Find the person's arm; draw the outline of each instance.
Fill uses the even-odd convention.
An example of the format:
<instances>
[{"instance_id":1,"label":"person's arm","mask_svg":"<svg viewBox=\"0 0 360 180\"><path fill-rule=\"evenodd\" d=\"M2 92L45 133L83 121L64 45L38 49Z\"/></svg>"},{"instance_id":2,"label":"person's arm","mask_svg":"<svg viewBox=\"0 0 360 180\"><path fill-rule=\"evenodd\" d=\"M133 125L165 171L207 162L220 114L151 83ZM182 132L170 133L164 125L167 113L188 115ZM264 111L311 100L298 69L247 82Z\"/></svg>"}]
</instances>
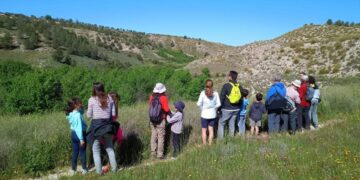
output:
<instances>
[{"instance_id":1,"label":"person's arm","mask_svg":"<svg viewBox=\"0 0 360 180\"><path fill-rule=\"evenodd\" d=\"M161 103L161 106L164 113L167 114L171 111L170 110L168 103L168 100L166 96L162 96L160 99Z\"/></svg>"},{"instance_id":2,"label":"person's arm","mask_svg":"<svg viewBox=\"0 0 360 180\"><path fill-rule=\"evenodd\" d=\"M178 113L175 113L172 117L167 119L168 123L174 123L182 120L182 113L176 112Z\"/></svg>"},{"instance_id":3,"label":"person's arm","mask_svg":"<svg viewBox=\"0 0 360 180\"><path fill-rule=\"evenodd\" d=\"M198 99L197 104L198 108L199 106L201 110L203 106L203 92L201 92Z\"/></svg>"},{"instance_id":4,"label":"person's arm","mask_svg":"<svg viewBox=\"0 0 360 180\"><path fill-rule=\"evenodd\" d=\"M94 103L92 98L90 98L88 102L87 116L90 120L92 118L93 114L93 109Z\"/></svg>"},{"instance_id":5,"label":"person's arm","mask_svg":"<svg viewBox=\"0 0 360 180\"><path fill-rule=\"evenodd\" d=\"M82 124L81 115L80 113L76 113L76 115L74 117L73 124L74 122L75 129L76 130L74 130L76 134L80 141L81 141L85 140L83 138L83 133Z\"/></svg>"},{"instance_id":6,"label":"person's arm","mask_svg":"<svg viewBox=\"0 0 360 180\"><path fill-rule=\"evenodd\" d=\"M221 91L220 98L221 105L223 106L225 101L227 97L226 98L227 94L227 87L228 83L224 85Z\"/></svg>"},{"instance_id":7,"label":"person's arm","mask_svg":"<svg viewBox=\"0 0 360 180\"><path fill-rule=\"evenodd\" d=\"M215 108L217 109L222 106L221 105L221 104L219 95L216 91L215 96L216 100L216 104Z\"/></svg>"}]
</instances>

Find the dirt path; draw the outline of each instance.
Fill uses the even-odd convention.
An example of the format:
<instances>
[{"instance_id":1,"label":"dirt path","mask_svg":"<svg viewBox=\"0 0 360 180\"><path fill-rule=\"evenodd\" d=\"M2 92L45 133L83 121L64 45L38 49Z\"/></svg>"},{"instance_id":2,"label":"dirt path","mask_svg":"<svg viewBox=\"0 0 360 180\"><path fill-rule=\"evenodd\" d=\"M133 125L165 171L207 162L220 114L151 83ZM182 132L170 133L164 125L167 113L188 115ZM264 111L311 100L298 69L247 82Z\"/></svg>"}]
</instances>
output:
<instances>
[{"instance_id":1,"label":"dirt path","mask_svg":"<svg viewBox=\"0 0 360 180\"><path fill-rule=\"evenodd\" d=\"M71 169L67 167L68 168L61 168L53 170L51 171L53 172L45 176L38 178L29 178L29 180L54 180L59 179L62 177L70 177L71 175ZM120 169L119 171L130 170L130 169L139 168L143 167L156 165L156 164L169 162L175 160L170 159L166 159L164 160L146 160L140 164L133 166ZM318 129L313 129L310 131L304 133L311 133L315 132L319 129L326 127L335 125L344 121L345 120L335 119L336 120L331 120L327 121L320 125ZM261 133L257 138L266 143L270 140L270 136L266 133ZM81 170L80 172L81 166L77 166L78 171L77 174L81 174ZM90 170L89 174L93 174L95 172L92 170ZM254 138L251 136L246 136L243 138ZM197 146L193 148L198 148L202 146Z\"/></svg>"}]
</instances>

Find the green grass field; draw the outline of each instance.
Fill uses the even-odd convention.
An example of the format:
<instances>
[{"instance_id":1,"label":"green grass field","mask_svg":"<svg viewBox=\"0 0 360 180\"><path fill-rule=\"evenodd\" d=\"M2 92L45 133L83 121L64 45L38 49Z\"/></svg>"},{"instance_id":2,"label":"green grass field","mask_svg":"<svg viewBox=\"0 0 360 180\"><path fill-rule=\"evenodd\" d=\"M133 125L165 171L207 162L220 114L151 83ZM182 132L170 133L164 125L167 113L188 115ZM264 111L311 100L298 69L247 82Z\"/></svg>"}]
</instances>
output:
<instances>
[{"instance_id":1,"label":"green grass field","mask_svg":"<svg viewBox=\"0 0 360 180\"><path fill-rule=\"evenodd\" d=\"M114 174L109 174L103 177L111 179L360 179L360 149L360 115L359 84L346 83L346 85L334 85L322 89L322 102L319 108L320 122L324 127L317 131L312 131L292 136L282 135L275 135L268 138L266 136L258 138L226 138L212 146L202 147L197 146L201 143L201 133L199 116L200 112L193 102L186 102L185 129L183 140L183 152L176 161L167 161L161 162L155 161L153 165L148 166L144 164L154 162L149 159L149 150L150 130L147 118L147 105L143 103L132 106L120 108L120 120L125 136L124 143L116 148L117 160L123 170ZM58 168L70 168L71 147L70 140L70 131L63 112L56 112L45 114L36 114L25 116L16 116L12 115L0 117L0 179L43 176ZM95 174L91 173L84 177L79 175L73 178L98 179ZM166 151L171 153L171 147Z\"/></svg>"}]
</instances>

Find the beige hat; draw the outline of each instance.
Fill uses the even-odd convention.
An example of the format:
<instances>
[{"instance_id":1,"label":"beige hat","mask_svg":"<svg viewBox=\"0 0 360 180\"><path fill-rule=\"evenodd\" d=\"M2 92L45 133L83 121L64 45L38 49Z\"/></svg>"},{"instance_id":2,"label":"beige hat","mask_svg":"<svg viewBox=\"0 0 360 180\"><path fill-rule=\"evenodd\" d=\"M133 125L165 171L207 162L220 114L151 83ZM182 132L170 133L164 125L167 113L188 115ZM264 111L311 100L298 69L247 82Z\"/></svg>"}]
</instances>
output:
<instances>
[{"instance_id":1,"label":"beige hat","mask_svg":"<svg viewBox=\"0 0 360 180\"><path fill-rule=\"evenodd\" d=\"M299 88L301 85L301 81L299 80L295 80L292 82L292 86L293 85Z\"/></svg>"},{"instance_id":2,"label":"beige hat","mask_svg":"<svg viewBox=\"0 0 360 180\"><path fill-rule=\"evenodd\" d=\"M161 83L156 83L156 84L153 90L153 93L159 93L160 94L166 92L166 87Z\"/></svg>"}]
</instances>

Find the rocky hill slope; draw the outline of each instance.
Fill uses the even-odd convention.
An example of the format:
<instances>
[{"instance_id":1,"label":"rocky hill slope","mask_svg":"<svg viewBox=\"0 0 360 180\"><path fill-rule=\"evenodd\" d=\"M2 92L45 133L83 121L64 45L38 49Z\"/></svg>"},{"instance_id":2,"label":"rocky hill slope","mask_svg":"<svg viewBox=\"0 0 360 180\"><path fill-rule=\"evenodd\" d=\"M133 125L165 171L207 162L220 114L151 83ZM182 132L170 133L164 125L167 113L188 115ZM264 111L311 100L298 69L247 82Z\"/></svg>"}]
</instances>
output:
<instances>
[{"instance_id":1,"label":"rocky hill slope","mask_svg":"<svg viewBox=\"0 0 360 180\"><path fill-rule=\"evenodd\" d=\"M188 64L187 68L194 72L199 72L203 67L208 67L212 73L217 76L222 76L230 69L239 70L241 79L255 85L269 84L272 75L278 73L288 76L295 75L302 71L317 75L322 75L330 77L337 76L347 76L359 74L360 70L360 26L353 26L349 27L345 26L327 25L307 25L272 40L256 42L242 46L220 51L215 55L199 59Z\"/></svg>"}]
</instances>

